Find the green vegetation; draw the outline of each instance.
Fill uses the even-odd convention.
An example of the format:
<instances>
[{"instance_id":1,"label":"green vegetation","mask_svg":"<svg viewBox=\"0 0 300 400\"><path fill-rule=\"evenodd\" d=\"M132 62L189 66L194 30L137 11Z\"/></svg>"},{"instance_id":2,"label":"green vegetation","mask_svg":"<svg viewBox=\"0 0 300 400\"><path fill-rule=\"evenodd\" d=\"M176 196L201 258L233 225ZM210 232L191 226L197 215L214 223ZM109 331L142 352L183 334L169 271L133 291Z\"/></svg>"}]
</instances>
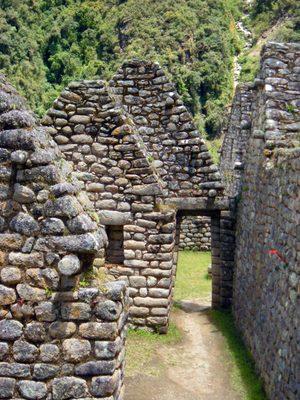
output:
<instances>
[{"instance_id":1,"label":"green vegetation","mask_svg":"<svg viewBox=\"0 0 300 400\"><path fill-rule=\"evenodd\" d=\"M135 375L141 371L145 374L154 376L158 376L162 370L163 366L158 363L156 359L152 365L151 361L153 360L155 354L155 350L165 345L174 345L180 342L182 338L182 334L175 324L171 323L167 334L163 335L142 330L137 330L129 329L126 347L126 376L130 377Z\"/></svg>"},{"instance_id":2,"label":"green vegetation","mask_svg":"<svg viewBox=\"0 0 300 400\"><path fill-rule=\"evenodd\" d=\"M242 67L242 68L240 76L240 82L253 82L259 71L259 64L260 62L259 57L256 53L256 55L246 54L242 54L238 59L239 63Z\"/></svg>"},{"instance_id":3,"label":"green vegetation","mask_svg":"<svg viewBox=\"0 0 300 400\"><path fill-rule=\"evenodd\" d=\"M210 137L218 133L224 119L223 108L231 101L233 86L232 67L233 57L241 49L241 43L235 27L235 21L239 15L240 0L146 0L142 2L137 0L46 0L2 0L0 12L0 68L27 98L31 106L39 115L43 114L57 95L69 81L97 76L108 79L117 69L124 59L136 57L158 61L172 77L186 104L198 119L200 129L207 131Z\"/></svg>"},{"instance_id":4,"label":"green vegetation","mask_svg":"<svg viewBox=\"0 0 300 400\"><path fill-rule=\"evenodd\" d=\"M211 263L211 252L181 251L179 256L175 286L175 292L174 296L175 300L184 300L202 298L208 297L211 292L211 280L208 276L208 267Z\"/></svg>"},{"instance_id":5,"label":"green vegetation","mask_svg":"<svg viewBox=\"0 0 300 400\"><path fill-rule=\"evenodd\" d=\"M259 380L255 371L255 366L251 356L247 350L239 333L234 326L234 321L231 313L224 311L214 311L210 311L210 316L213 323L222 333L226 339L227 345L227 350L230 355L232 370L232 381L235 388L241 395L244 400L268 400L264 392L261 381Z\"/></svg>"},{"instance_id":6,"label":"green vegetation","mask_svg":"<svg viewBox=\"0 0 300 400\"><path fill-rule=\"evenodd\" d=\"M250 23L251 29L254 34L254 38L256 39L265 31L274 25L279 21L283 22L279 30L278 29L272 39L280 41L296 42L300 40L300 5L298 0L255 0L250 12Z\"/></svg>"},{"instance_id":7,"label":"green vegetation","mask_svg":"<svg viewBox=\"0 0 300 400\"><path fill-rule=\"evenodd\" d=\"M300 4L298 0L255 0L251 6L246 6L245 12L249 12L249 17L244 22L253 35L254 43L252 48L248 51L240 55L239 62L242 67L240 78L240 82L251 82L255 77L259 69L259 60L260 52L263 46L267 41L290 42L300 42Z\"/></svg>"}]
</instances>

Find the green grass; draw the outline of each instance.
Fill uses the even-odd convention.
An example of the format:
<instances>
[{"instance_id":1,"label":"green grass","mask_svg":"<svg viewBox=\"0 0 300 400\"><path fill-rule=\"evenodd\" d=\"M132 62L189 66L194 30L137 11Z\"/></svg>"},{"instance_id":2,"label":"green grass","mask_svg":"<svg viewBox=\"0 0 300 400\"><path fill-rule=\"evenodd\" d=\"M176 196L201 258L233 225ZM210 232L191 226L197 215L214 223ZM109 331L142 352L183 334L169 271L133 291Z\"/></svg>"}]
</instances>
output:
<instances>
[{"instance_id":1,"label":"green grass","mask_svg":"<svg viewBox=\"0 0 300 400\"><path fill-rule=\"evenodd\" d=\"M216 138L211 140L206 140L206 144L209 152L210 152L213 162L217 165L219 164L220 158L220 151L222 144L222 139L220 138Z\"/></svg>"},{"instance_id":2,"label":"green grass","mask_svg":"<svg viewBox=\"0 0 300 400\"><path fill-rule=\"evenodd\" d=\"M131 377L141 372L148 375L157 376L162 372L163 366L156 360L151 365L151 360L154 358L155 350L164 345L173 345L179 343L182 338L182 334L175 324L170 323L168 333L164 335L143 330L139 330L129 329L126 346L126 376Z\"/></svg>"},{"instance_id":3,"label":"green grass","mask_svg":"<svg viewBox=\"0 0 300 400\"><path fill-rule=\"evenodd\" d=\"M239 333L235 327L233 317L230 312L212 310L210 312L210 316L213 323L222 333L226 339L227 347L227 351L231 359L232 381L233 386L241 395L244 400L268 400L264 392L262 384L255 371L255 366L251 355L245 346Z\"/></svg>"},{"instance_id":4,"label":"green grass","mask_svg":"<svg viewBox=\"0 0 300 400\"><path fill-rule=\"evenodd\" d=\"M211 253L209 252L183 251L179 253L179 257L175 285L175 292L174 297L175 301L181 300L185 300L208 297L211 293L211 280L208 275L208 267L211 263Z\"/></svg>"}]
</instances>

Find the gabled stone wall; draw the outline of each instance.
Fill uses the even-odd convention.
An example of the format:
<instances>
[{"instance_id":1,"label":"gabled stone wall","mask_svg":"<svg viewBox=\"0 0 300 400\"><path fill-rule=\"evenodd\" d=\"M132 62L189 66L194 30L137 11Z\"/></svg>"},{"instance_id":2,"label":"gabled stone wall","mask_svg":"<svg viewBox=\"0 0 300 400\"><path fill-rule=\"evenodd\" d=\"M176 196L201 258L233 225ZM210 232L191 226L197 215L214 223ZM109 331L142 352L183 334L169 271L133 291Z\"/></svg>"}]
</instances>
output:
<instances>
[{"instance_id":1,"label":"gabled stone wall","mask_svg":"<svg viewBox=\"0 0 300 400\"><path fill-rule=\"evenodd\" d=\"M104 257L97 261L110 276L124 280L129 284L131 301L130 320L135 326L147 326L163 332L167 329L177 262L177 249L175 245L177 204L167 204L167 200L175 196L181 203L181 196L189 203L196 197L202 208L208 207L212 212L216 207L218 214L226 202L223 197L223 188L217 168L213 164L202 139L192 123L192 119L158 64L134 61L124 65L108 85L101 81L85 81L71 83L55 102L43 122L67 159L73 163L76 177L83 185L96 210L101 224L106 226L123 227L124 262L116 264L106 263ZM215 260L219 257L216 251Z\"/></svg>"},{"instance_id":2,"label":"gabled stone wall","mask_svg":"<svg viewBox=\"0 0 300 400\"><path fill-rule=\"evenodd\" d=\"M130 287L131 306L130 311L131 322L139 326L153 326L162 330L167 326L171 300L172 283L173 254L175 235L175 209L162 207L162 199L165 194L161 180L156 171L156 166L146 148L132 119L115 102L104 83L100 81L72 83L61 95L43 122L52 126L51 133L68 160L73 162L76 176L84 185L86 191L97 212L100 222L106 226L121 226L123 230L124 262L117 264L105 263L105 257L98 259L103 271L113 277L126 281Z\"/></svg>"},{"instance_id":3,"label":"gabled stone wall","mask_svg":"<svg viewBox=\"0 0 300 400\"><path fill-rule=\"evenodd\" d=\"M125 325L127 314L127 298L125 282L104 283L93 263L95 258L103 251L106 240L104 232L95 220L93 205L82 190L83 186L73 175L72 165L65 160L57 145L43 128L37 125L34 116L26 107L22 97L0 76L0 195L1 199L0 236L0 399L49 399L57 400L79 398L100 398L120 400L122 395Z\"/></svg>"},{"instance_id":4,"label":"gabled stone wall","mask_svg":"<svg viewBox=\"0 0 300 400\"><path fill-rule=\"evenodd\" d=\"M149 151L167 190L169 197L191 197L212 198L223 195L223 186L217 166L213 162L204 141L200 136L196 128L191 115L187 110L176 90L174 85L168 78L161 67L156 63L134 60L130 62L125 62L109 84L118 103L131 115L146 146Z\"/></svg>"},{"instance_id":5,"label":"gabled stone wall","mask_svg":"<svg viewBox=\"0 0 300 400\"><path fill-rule=\"evenodd\" d=\"M297 310L297 304L299 293L299 234L300 218L299 207L300 145L299 141L300 119L299 107L300 103L299 87L300 57L300 45L270 43L263 49L260 75L256 82L251 114L252 124L244 158L244 169L238 203L233 309L236 322L253 356L264 383L269 399L295 400L299 398L299 380L297 376L299 368L299 352L297 340L297 330L299 330L299 314Z\"/></svg>"}]
</instances>

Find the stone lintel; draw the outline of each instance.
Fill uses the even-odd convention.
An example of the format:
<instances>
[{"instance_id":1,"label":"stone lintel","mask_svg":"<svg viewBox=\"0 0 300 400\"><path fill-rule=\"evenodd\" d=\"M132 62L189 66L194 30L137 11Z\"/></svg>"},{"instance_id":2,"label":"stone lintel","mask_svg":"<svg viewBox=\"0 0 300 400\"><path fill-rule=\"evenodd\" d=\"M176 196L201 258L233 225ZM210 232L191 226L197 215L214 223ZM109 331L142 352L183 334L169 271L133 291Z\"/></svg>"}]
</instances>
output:
<instances>
[{"instance_id":1,"label":"stone lintel","mask_svg":"<svg viewBox=\"0 0 300 400\"><path fill-rule=\"evenodd\" d=\"M229 210L229 199L226 197L207 198L199 197L200 198L194 197L180 197L176 198L172 198L166 199L166 204L177 208L177 210L208 211L214 211Z\"/></svg>"}]
</instances>

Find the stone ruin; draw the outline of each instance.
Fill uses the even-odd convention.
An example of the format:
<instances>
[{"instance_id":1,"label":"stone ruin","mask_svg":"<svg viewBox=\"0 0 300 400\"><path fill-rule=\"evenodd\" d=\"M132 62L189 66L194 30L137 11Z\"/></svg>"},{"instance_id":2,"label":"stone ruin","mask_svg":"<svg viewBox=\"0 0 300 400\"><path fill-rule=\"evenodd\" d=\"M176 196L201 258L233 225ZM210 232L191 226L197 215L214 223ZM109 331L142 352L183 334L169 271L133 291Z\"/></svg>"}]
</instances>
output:
<instances>
[{"instance_id":1,"label":"stone ruin","mask_svg":"<svg viewBox=\"0 0 300 400\"><path fill-rule=\"evenodd\" d=\"M60 149L43 127L38 125L19 94L0 76L0 177L1 181L0 192L1 199L0 238L0 399L49 399L58 400L76 398L87 399L92 398L121 399L124 356L125 326L128 308L128 298L124 282L104 283L97 272L97 256L102 255L106 239L105 233L98 224L93 205L83 190L83 186L72 173L72 165L64 159ZM94 275L88 286L82 284L88 279L87 273Z\"/></svg>"},{"instance_id":2,"label":"stone ruin","mask_svg":"<svg viewBox=\"0 0 300 400\"><path fill-rule=\"evenodd\" d=\"M102 81L84 81L70 84L55 102L43 122L67 160L73 163L76 178L81 181L99 217L100 223L105 225L108 238L106 254L102 261L103 272L128 284L130 299L130 323L135 326L146 326L160 332L167 330L177 263L180 222L185 215L205 215L212 219L213 277L213 306L227 306L231 304L233 259L225 234L231 235L227 200L224 194L218 167L214 165L203 139L199 136L191 117L179 96L159 65L150 62L132 61L124 64L108 85Z\"/></svg>"},{"instance_id":3,"label":"stone ruin","mask_svg":"<svg viewBox=\"0 0 300 400\"><path fill-rule=\"evenodd\" d=\"M263 50L261 61L261 71L253 85L242 85L237 90L227 133L223 143L220 169L226 183L226 193L230 196L235 196L237 204L237 216L233 308L236 324L253 356L267 393L270 399L295 400L299 398L299 343L296 338L299 327L299 313L296 309L300 291L299 282L300 262L299 258L300 222L300 194L299 190L300 164L300 44L286 44L270 43Z\"/></svg>"},{"instance_id":4,"label":"stone ruin","mask_svg":"<svg viewBox=\"0 0 300 400\"><path fill-rule=\"evenodd\" d=\"M177 264L181 224L187 217L211 219L212 278L212 307L233 307L236 323L252 353L270 399L296 400L296 330L297 324L296 303L299 268L296 237L299 223L299 70L299 45L270 44L263 50L261 75L252 86L246 85L238 88L223 146L220 169L214 165L205 145L173 85L156 62L127 61L109 83L97 80L73 82L62 93L39 125L15 90L1 76L0 85L1 230L0 237L0 398L22 399L90 399L123 400L124 352L127 313L130 325L163 332L167 331Z\"/></svg>"},{"instance_id":5,"label":"stone ruin","mask_svg":"<svg viewBox=\"0 0 300 400\"><path fill-rule=\"evenodd\" d=\"M205 251L211 251L211 221L209 217L193 216L187 216L182 219L180 228L179 249L180 250Z\"/></svg>"}]
</instances>

